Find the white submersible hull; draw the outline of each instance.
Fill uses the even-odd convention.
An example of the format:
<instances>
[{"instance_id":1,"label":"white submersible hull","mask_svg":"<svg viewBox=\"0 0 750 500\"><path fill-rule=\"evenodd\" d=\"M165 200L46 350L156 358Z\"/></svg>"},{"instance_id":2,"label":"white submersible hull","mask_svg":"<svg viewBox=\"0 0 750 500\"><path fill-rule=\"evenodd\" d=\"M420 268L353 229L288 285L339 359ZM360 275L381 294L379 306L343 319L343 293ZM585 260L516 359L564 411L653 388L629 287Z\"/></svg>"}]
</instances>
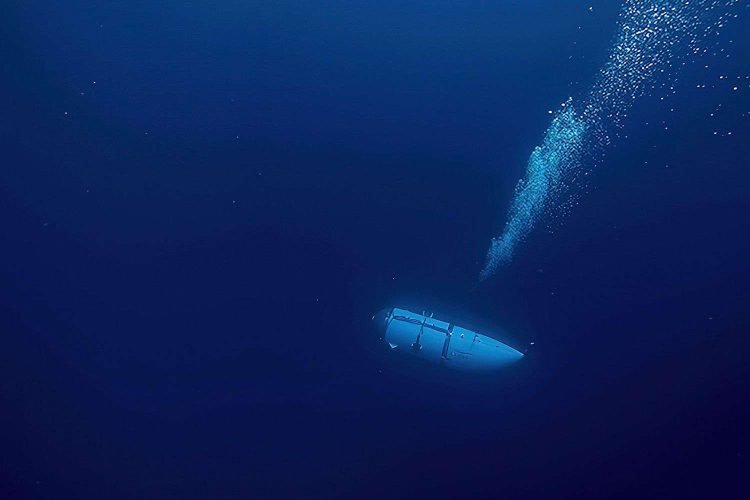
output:
<instances>
[{"instance_id":1,"label":"white submersible hull","mask_svg":"<svg viewBox=\"0 0 750 500\"><path fill-rule=\"evenodd\" d=\"M404 309L395 308L379 312L372 318L391 351L403 352L428 361L464 371L489 371L501 368L521 359L524 355L515 349L497 340L451 323L437 319L431 315L419 314Z\"/></svg>"}]
</instances>

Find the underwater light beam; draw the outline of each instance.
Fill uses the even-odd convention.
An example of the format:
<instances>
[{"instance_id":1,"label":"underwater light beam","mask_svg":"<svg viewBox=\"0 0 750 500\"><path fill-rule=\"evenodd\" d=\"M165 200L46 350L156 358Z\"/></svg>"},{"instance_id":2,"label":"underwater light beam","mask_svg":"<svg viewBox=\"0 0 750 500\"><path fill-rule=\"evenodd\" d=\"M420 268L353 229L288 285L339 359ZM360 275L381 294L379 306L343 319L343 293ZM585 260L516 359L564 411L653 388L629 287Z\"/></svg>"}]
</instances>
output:
<instances>
[{"instance_id":1,"label":"underwater light beam","mask_svg":"<svg viewBox=\"0 0 750 500\"><path fill-rule=\"evenodd\" d=\"M610 132L620 127L634 101L646 93L647 89L667 85L661 75L669 76L677 62L690 55L704 53L701 43L707 36L724 26L730 16L731 9L739 0L626 0L619 16L617 36L606 62L599 72L590 91L579 105L568 99L553 119L541 143L530 155L525 176L517 185L502 234L492 240L480 278L484 281L511 260L518 246L543 217L557 216L564 207L560 202L601 159L606 148L611 143Z\"/></svg>"}]
</instances>

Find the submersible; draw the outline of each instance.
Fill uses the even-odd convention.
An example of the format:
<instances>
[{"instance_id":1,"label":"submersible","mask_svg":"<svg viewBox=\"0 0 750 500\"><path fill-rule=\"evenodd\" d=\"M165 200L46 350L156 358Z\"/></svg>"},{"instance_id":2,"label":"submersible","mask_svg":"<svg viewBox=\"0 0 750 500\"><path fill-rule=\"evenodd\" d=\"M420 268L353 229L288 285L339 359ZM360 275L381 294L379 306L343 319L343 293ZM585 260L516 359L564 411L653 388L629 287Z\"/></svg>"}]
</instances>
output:
<instances>
[{"instance_id":1,"label":"submersible","mask_svg":"<svg viewBox=\"0 0 750 500\"><path fill-rule=\"evenodd\" d=\"M379 311L373 319L381 337L391 351L403 353L454 369L475 372L494 370L508 365L523 358L523 354L512 347L490 337L462 327L450 322L443 321L425 313L420 314L400 308L392 308Z\"/></svg>"}]
</instances>

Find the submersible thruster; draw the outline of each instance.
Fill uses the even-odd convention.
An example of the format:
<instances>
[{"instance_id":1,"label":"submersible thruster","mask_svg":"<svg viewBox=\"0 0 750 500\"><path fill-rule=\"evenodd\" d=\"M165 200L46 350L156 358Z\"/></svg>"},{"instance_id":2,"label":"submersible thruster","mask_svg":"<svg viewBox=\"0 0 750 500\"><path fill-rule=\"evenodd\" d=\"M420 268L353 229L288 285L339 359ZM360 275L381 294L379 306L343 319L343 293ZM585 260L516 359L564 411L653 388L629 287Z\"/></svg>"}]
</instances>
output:
<instances>
[{"instance_id":1,"label":"submersible thruster","mask_svg":"<svg viewBox=\"0 0 750 500\"><path fill-rule=\"evenodd\" d=\"M381 310L373 318L382 339L392 351L403 352L428 361L464 371L489 371L503 367L521 359L524 355L515 349L493 338L439 319L425 313L420 314L399 308Z\"/></svg>"}]
</instances>

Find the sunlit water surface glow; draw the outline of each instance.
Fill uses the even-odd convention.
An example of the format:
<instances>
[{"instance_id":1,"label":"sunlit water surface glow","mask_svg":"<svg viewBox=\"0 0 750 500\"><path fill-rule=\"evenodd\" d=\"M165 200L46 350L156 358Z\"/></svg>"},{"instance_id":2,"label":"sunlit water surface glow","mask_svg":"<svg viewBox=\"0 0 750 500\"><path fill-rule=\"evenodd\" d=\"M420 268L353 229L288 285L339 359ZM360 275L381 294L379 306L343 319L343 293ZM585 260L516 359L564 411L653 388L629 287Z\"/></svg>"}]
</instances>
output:
<instances>
[{"instance_id":1,"label":"sunlit water surface glow","mask_svg":"<svg viewBox=\"0 0 750 500\"><path fill-rule=\"evenodd\" d=\"M740 0L627 0L620 14L616 38L607 60L597 76L591 89L582 102L576 103L568 99L554 117L540 145L531 153L524 178L518 182L503 233L492 241L479 279L486 279L511 260L518 246L542 218L560 216L577 196L572 187L580 186L580 181L601 159L606 148L611 142L611 135L616 134L634 101L649 91L670 84L675 66L685 58L705 52L704 42L708 36L721 29L734 14L732 9Z\"/></svg>"}]
</instances>

